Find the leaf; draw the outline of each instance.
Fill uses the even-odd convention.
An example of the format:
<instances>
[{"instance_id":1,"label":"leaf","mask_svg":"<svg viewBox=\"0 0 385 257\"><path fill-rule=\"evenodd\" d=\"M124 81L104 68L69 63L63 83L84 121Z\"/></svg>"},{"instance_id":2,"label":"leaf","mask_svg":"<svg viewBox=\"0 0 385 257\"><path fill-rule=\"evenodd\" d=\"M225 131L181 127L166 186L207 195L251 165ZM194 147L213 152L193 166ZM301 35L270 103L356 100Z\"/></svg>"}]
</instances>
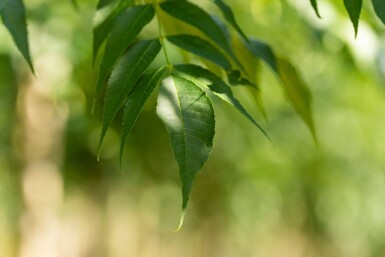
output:
<instances>
[{"instance_id":1,"label":"leaf","mask_svg":"<svg viewBox=\"0 0 385 257\"><path fill-rule=\"evenodd\" d=\"M119 61L112 72L111 76L109 80L104 101L103 124L102 130L99 143L99 151L108 128L119 110L132 90L135 84L151 63L160 51L161 47L159 40L155 39L156 40L137 41Z\"/></svg>"},{"instance_id":2,"label":"leaf","mask_svg":"<svg viewBox=\"0 0 385 257\"><path fill-rule=\"evenodd\" d=\"M279 76L283 83L284 89L289 100L299 115L304 121L308 127L315 141L317 142L315 129L312 114L311 98L311 94L309 90L303 82L299 76L296 70L289 62L284 59L277 58L277 64L279 72Z\"/></svg>"},{"instance_id":3,"label":"leaf","mask_svg":"<svg viewBox=\"0 0 385 257\"><path fill-rule=\"evenodd\" d=\"M250 121L261 130L261 131L268 139L269 137L265 131L253 118L244 108L236 98L235 98L231 89L223 80L208 70L200 66L191 64L183 64L181 65L176 65L174 66L177 71L181 72L180 76L181 76L192 81L196 84L202 84L210 89L213 93L226 102L235 108Z\"/></svg>"},{"instance_id":4,"label":"leaf","mask_svg":"<svg viewBox=\"0 0 385 257\"><path fill-rule=\"evenodd\" d=\"M247 44L246 45L249 50L254 56L259 58L266 62L276 73L277 71L276 58L273 51L270 46L263 42L256 40L253 39Z\"/></svg>"},{"instance_id":5,"label":"leaf","mask_svg":"<svg viewBox=\"0 0 385 257\"><path fill-rule=\"evenodd\" d=\"M382 0L372 0L372 2L375 12L380 19L385 25L385 2Z\"/></svg>"},{"instance_id":6,"label":"leaf","mask_svg":"<svg viewBox=\"0 0 385 257\"><path fill-rule=\"evenodd\" d=\"M164 76L168 68L164 67L154 71L148 72L143 75L136 84L134 88L128 98L126 103L123 118L123 123L121 135L120 158L121 166L124 150L126 143L128 137L135 122L148 98L159 82Z\"/></svg>"},{"instance_id":7,"label":"leaf","mask_svg":"<svg viewBox=\"0 0 385 257\"><path fill-rule=\"evenodd\" d=\"M316 14L320 19L321 17L318 10L317 0L310 0L312 6Z\"/></svg>"},{"instance_id":8,"label":"leaf","mask_svg":"<svg viewBox=\"0 0 385 257\"><path fill-rule=\"evenodd\" d=\"M191 25L192 26L197 28L201 31L207 36L214 42L224 50L233 58L234 56L230 47L227 41L226 36L216 22L212 19L210 15L198 6L187 1L167 1L160 4L160 6L165 12L174 17Z\"/></svg>"},{"instance_id":9,"label":"leaf","mask_svg":"<svg viewBox=\"0 0 385 257\"><path fill-rule=\"evenodd\" d=\"M111 31L115 21L117 17L124 9L125 8L131 6L134 2L134 0L131 0L127 1L120 1L117 5L107 17L93 29L93 66L95 63L96 57L99 50L102 45L107 39L110 34ZM114 2L116 1L112 1L112 3Z\"/></svg>"},{"instance_id":10,"label":"leaf","mask_svg":"<svg viewBox=\"0 0 385 257\"><path fill-rule=\"evenodd\" d=\"M229 71L231 68L231 64L223 54L214 46L210 43L196 36L190 35L175 35L171 36L167 36L167 40L173 44L185 50L202 57L220 66L224 69Z\"/></svg>"},{"instance_id":11,"label":"leaf","mask_svg":"<svg viewBox=\"0 0 385 257\"><path fill-rule=\"evenodd\" d=\"M349 15L354 27L355 33L355 37L357 36L359 19L362 7L362 0L344 0L344 4L347 11L348 11ZM383 6L384 3L380 4Z\"/></svg>"},{"instance_id":12,"label":"leaf","mask_svg":"<svg viewBox=\"0 0 385 257\"><path fill-rule=\"evenodd\" d=\"M219 8L222 12L225 19L237 32L245 41L249 41L248 37L245 34L239 26L236 21L234 14L232 10L226 3L221 0L213 0L214 2Z\"/></svg>"},{"instance_id":13,"label":"leaf","mask_svg":"<svg viewBox=\"0 0 385 257\"><path fill-rule=\"evenodd\" d=\"M112 30L107 42L105 53L102 60L100 65L99 76L97 84L94 99L94 102L99 95L101 90L105 84L109 74L112 68L118 59L124 52L132 42L145 25L149 23L153 18L155 14L154 8L150 5L142 5L140 6L132 7L128 9L118 16L112 28Z\"/></svg>"},{"instance_id":14,"label":"leaf","mask_svg":"<svg viewBox=\"0 0 385 257\"><path fill-rule=\"evenodd\" d=\"M118 0L99 0L97 6L97 10L104 8L104 7L113 3L117 1Z\"/></svg>"},{"instance_id":15,"label":"leaf","mask_svg":"<svg viewBox=\"0 0 385 257\"><path fill-rule=\"evenodd\" d=\"M0 11L2 19L5 26L7 28L11 35L15 44L27 62L31 69L34 74L34 69L30 55L28 39L28 34L26 21L25 8L23 2L20 0L1 0L0 7Z\"/></svg>"},{"instance_id":16,"label":"leaf","mask_svg":"<svg viewBox=\"0 0 385 257\"><path fill-rule=\"evenodd\" d=\"M160 118L165 124L169 134L174 156L179 165L180 177L182 185L182 210L184 214L188 203L191 190L197 174L202 168L211 153L215 129L215 124L214 111L210 100L204 91L201 90L196 84L191 81L181 77L174 75L170 79L165 81L161 87L158 99L157 113Z\"/></svg>"}]
</instances>

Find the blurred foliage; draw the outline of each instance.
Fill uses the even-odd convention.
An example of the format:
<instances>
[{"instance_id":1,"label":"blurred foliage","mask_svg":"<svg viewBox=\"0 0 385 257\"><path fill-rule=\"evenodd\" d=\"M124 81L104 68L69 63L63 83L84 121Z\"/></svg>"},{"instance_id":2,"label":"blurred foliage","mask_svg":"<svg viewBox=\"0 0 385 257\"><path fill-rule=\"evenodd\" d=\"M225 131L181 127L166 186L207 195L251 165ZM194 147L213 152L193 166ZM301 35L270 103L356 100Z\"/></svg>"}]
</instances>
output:
<instances>
[{"instance_id":1,"label":"blurred foliage","mask_svg":"<svg viewBox=\"0 0 385 257\"><path fill-rule=\"evenodd\" d=\"M91 67L91 21L96 2L81 0L77 12L69 1L26 0L30 27L31 48L38 80L48 74L45 84L37 87L39 92L69 109L63 132L62 161L58 163L65 194L54 206L56 223L48 223L56 234L51 241L39 241L41 237L35 236L34 244L54 247L54 254L42 250L24 252L28 238L23 235L36 226L24 216L31 206L24 188L26 157L22 155L25 117L18 106L23 99L23 91L35 78L26 78L27 65L21 60L5 30L0 29L0 220L0 256L269 256L319 256L376 257L385 255L385 208L383 202L385 195L385 131L383 127L385 114L385 54L384 27L375 16L369 1L364 2L357 40L341 1L317 1L322 20L316 17L308 0L272 1L268 0L231 2L238 22L248 35L256 36L271 44L278 53L289 56L311 88L314 101L314 114L319 144L315 146L309 132L285 100L276 77L265 64L260 67L260 84L263 89L268 122L264 124L272 139L272 145L244 118L224 104L216 103L217 129L212 156L205 166L193 191L190 210L184 229L176 234L172 232L177 226L180 203L179 180L165 128L155 114L155 95L147 103L130 136L124 159L124 173L120 173L118 156L120 124L116 122L106 138L100 162L95 161L102 117L90 112L95 77ZM238 89L237 94L254 117L261 117L259 110L253 108L253 98ZM49 234L43 225L36 235ZM37 217L45 220L45 214L37 213ZM199 0L214 10L214 6ZM176 59L179 53L171 53ZM59 107L55 113L60 117Z\"/></svg>"}]
</instances>

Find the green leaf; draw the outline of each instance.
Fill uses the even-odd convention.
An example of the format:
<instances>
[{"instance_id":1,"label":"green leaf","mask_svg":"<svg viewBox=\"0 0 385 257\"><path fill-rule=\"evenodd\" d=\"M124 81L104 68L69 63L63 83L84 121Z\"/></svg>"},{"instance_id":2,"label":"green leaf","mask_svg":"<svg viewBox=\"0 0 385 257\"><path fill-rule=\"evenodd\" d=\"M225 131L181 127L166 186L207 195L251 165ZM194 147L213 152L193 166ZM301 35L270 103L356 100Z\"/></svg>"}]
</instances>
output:
<instances>
[{"instance_id":1,"label":"green leaf","mask_svg":"<svg viewBox=\"0 0 385 257\"><path fill-rule=\"evenodd\" d=\"M128 98L126 103L123 118L123 123L121 135L120 157L120 161L122 165L123 154L127 139L135 122L148 98L159 82L164 76L168 68L164 67L154 71L148 72L143 75L136 84L134 88Z\"/></svg>"},{"instance_id":2,"label":"green leaf","mask_svg":"<svg viewBox=\"0 0 385 257\"><path fill-rule=\"evenodd\" d=\"M316 14L320 19L321 17L318 10L317 0L310 0L312 6Z\"/></svg>"},{"instance_id":3,"label":"green leaf","mask_svg":"<svg viewBox=\"0 0 385 257\"><path fill-rule=\"evenodd\" d=\"M353 24L355 32L355 36L357 36L359 19L362 7L362 0L344 0L344 3L345 7L349 14L349 16ZM384 3L380 4L383 6Z\"/></svg>"},{"instance_id":4,"label":"green leaf","mask_svg":"<svg viewBox=\"0 0 385 257\"><path fill-rule=\"evenodd\" d=\"M277 58L277 65L279 72L279 76L283 83L284 89L289 100L299 115L307 125L315 141L317 142L315 129L312 114L311 97L311 93L302 80L299 76L296 70L287 60L283 59Z\"/></svg>"},{"instance_id":5,"label":"green leaf","mask_svg":"<svg viewBox=\"0 0 385 257\"><path fill-rule=\"evenodd\" d=\"M254 56L259 58L261 59L265 62L276 72L277 72L276 58L273 51L270 46L263 42L256 40L253 39L247 44L246 45L249 50Z\"/></svg>"},{"instance_id":6,"label":"green leaf","mask_svg":"<svg viewBox=\"0 0 385 257\"><path fill-rule=\"evenodd\" d=\"M131 7L118 16L112 28L112 30L107 42L105 53L101 62L99 72L99 76L94 97L96 101L96 99L99 95L101 90L104 86L107 80L109 74L114 65L118 59L124 52L132 42L145 25L149 23L153 18L155 14L154 9L152 5L143 5L141 6Z\"/></svg>"},{"instance_id":7,"label":"green leaf","mask_svg":"<svg viewBox=\"0 0 385 257\"><path fill-rule=\"evenodd\" d=\"M34 69L30 55L28 39L28 34L26 21L25 8L23 2L20 0L1 0L0 7L0 11L3 22L6 28L7 28L11 35L15 44L27 62L31 69L34 74Z\"/></svg>"},{"instance_id":8,"label":"green leaf","mask_svg":"<svg viewBox=\"0 0 385 257\"><path fill-rule=\"evenodd\" d=\"M93 29L93 65L94 65L96 58L98 52L103 43L107 40L108 36L109 36L115 21L118 15L121 14L124 9L130 6L134 3L134 0L131 0L127 1L120 1L117 5L108 16ZM114 3L115 1L111 2Z\"/></svg>"},{"instance_id":9,"label":"green leaf","mask_svg":"<svg viewBox=\"0 0 385 257\"><path fill-rule=\"evenodd\" d=\"M215 124L214 111L210 100L204 91L201 90L196 84L191 81L181 77L174 75L169 80L165 80L161 87L158 99L157 113L160 118L166 125L170 138L174 156L179 165L180 175L182 186L182 209L184 214L188 203L191 190L197 174L202 168L211 153L215 129Z\"/></svg>"},{"instance_id":10,"label":"green leaf","mask_svg":"<svg viewBox=\"0 0 385 257\"><path fill-rule=\"evenodd\" d=\"M109 5L117 1L118 0L99 0L97 6L97 10L101 9L107 6L108 5Z\"/></svg>"},{"instance_id":11,"label":"green leaf","mask_svg":"<svg viewBox=\"0 0 385 257\"><path fill-rule=\"evenodd\" d=\"M167 36L167 40L173 44L185 50L202 57L220 66L226 70L231 70L231 64L225 56L214 46L210 43L196 36L190 35L174 35L172 36Z\"/></svg>"},{"instance_id":12,"label":"green leaf","mask_svg":"<svg viewBox=\"0 0 385 257\"><path fill-rule=\"evenodd\" d=\"M164 11L170 15L195 27L201 31L219 46L229 54L232 55L232 51L229 45L225 35L222 30L209 14L199 7L187 1L167 1L160 4L160 6Z\"/></svg>"},{"instance_id":13,"label":"green leaf","mask_svg":"<svg viewBox=\"0 0 385 257\"><path fill-rule=\"evenodd\" d=\"M232 91L230 87L220 78L208 70L200 66L191 64L184 64L180 65L176 65L174 66L177 71L181 72L180 76L195 82L196 84L200 84L205 86L209 88L213 93L226 102L235 108L250 121L261 130L261 131L268 139L269 137L263 128L259 125L234 96Z\"/></svg>"},{"instance_id":14,"label":"green leaf","mask_svg":"<svg viewBox=\"0 0 385 257\"><path fill-rule=\"evenodd\" d=\"M119 110L132 90L138 80L155 58L161 49L160 41L158 39L154 40L137 41L119 61L112 72L111 76L109 80L104 101L103 124L102 130L99 143L99 151L108 128Z\"/></svg>"},{"instance_id":15,"label":"green leaf","mask_svg":"<svg viewBox=\"0 0 385 257\"><path fill-rule=\"evenodd\" d=\"M248 37L245 34L237 23L233 12L231 8L224 2L221 0L213 0L213 1L219 8L222 12L225 19L237 32L245 41L249 41Z\"/></svg>"},{"instance_id":16,"label":"green leaf","mask_svg":"<svg viewBox=\"0 0 385 257\"><path fill-rule=\"evenodd\" d=\"M372 0L372 2L375 12L380 19L385 25L385 2L382 0Z\"/></svg>"}]
</instances>

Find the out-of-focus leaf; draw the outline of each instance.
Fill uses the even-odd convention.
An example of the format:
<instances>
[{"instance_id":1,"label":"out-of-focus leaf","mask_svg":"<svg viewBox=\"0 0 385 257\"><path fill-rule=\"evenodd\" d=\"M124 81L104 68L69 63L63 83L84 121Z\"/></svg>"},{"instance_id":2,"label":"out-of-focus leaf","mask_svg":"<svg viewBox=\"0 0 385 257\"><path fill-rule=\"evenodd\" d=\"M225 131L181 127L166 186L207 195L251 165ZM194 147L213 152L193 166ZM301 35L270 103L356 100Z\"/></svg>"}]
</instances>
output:
<instances>
[{"instance_id":1,"label":"out-of-focus leaf","mask_svg":"<svg viewBox=\"0 0 385 257\"><path fill-rule=\"evenodd\" d=\"M231 8L224 2L221 0L213 0L214 2L219 8L222 12L224 17L226 20L237 32L245 41L248 41L248 38L237 23L233 12Z\"/></svg>"},{"instance_id":2,"label":"out-of-focus leaf","mask_svg":"<svg viewBox=\"0 0 385 257\"><path fill-rule=\"evenodd\" d=\"M279 76L282 80L285 92L289 100L299 115L304 121L310 130L315 141L317 141L316 136L312 113L312 105L311 94L309 90L305 84L299 76L296 70L289 62L284 59L277 58L277 65L279 72Z\"/></svg>"},{"instance_id":3,"label":"out-of-focus leaf","mask_svg":"<svg viewBox=\"0 0 385 257\"><path fill-rule=\"evenodd\" d=\"M120 1L110 14L101 22L96 26L94 27L93 32L93 65L94 65L96 58L98 52L103 43L105 42L110 34L111 30L118 15L126 8L133 5L134 4L134 0L130 0L126 1ZM111 3L117 2L115 1L111 1Z\"/></svg>"},{"instance_id":4,"label":"out-of-focus leaf","mask_svg":"<svg viewBox=\"0 0 385 257\"><path fill-rule=\"evenodd\" d=\"M263 42L256 40L252 39L248 45L247 46L249 50L254 56L259 58L266 62L273 70L277 72L276 58L270 46Z\"/></svg>"},{"instance_id":5,"label":"out-of-focus leaf","mask_svg":"<svg viewBox=\"0 0 385 257\"><path fill-rule=\"evenodd\" d=\"M104 8L104 7L113 3L119 0L99 0L97 6L97 10Z\"/></svg>"},{"instance_id":6,"label":"out-of-focus leaf","mask_svg":"<svg viewBox=\"0 0 385 257\"><path fill-rule=\"evenodd\" d=\"M234 56L233 52L222 30L214 20L212 19L210 15L199 7L187 1L167 1L160 4L160 7L168 14L195 27L201 31L207 36L214 42L224 50L233 58Z\"/></svg>"},{"instance_id":7,"label":"out-of-focus leaf","mask_svg":"<svg viewBox=\"0 0 385 257\"><path fill-rule=\"evenodd\" d=\"M223 54L214 46L210 43L196 36L190 35L174 35L169 37L168 35L167 40L173 44L185 50L202 57L220 66L226 70L231 70L231 64Z\"/></svg>"},{"instance_id":8,"label":"out-of-focus leaf","mask_svg":"<svg viewBox=\"0 0 385 257\"><path fill-rule=\"evenodd\" d=\"M154 40L137 41L119 61L112 72L108 84L104 101L103 124L102 130L99 143L99 151L105 135L109 127L120 108L121 108L127 97L140 77L152 62L157 55L161 48L160 41L158 39Z\"/></svg>"},{"instance_id":9,"label":"out-of-focus leaf","mask_svg":"<svg viewBox=\"0 0 385 257\"><path fill-rule=\"evenodd\" d=\"M349 14L349 16L353 24L355 33L355 36L357 36L359 20L360 15L362 7L362 0L344 0L344 3L345 7ZM384 4L383 2L382 5Z\"/></svg>"},{"instance_id":10,"label":"out-of-focus leaf","mask_svg":"<svg viewBox=\"0 0 385 257\"><path fill-rule=\"evenodd\" d=\"M195 82L197 84L203 85L207 87L216 95L223 100L229 104L234 107L243 115L256 126L257 126L266 137L269 138L265 131L244 108L239 101L235 98L231 89L223 80L208 70L200 66L195 65L191 64L184 64L182 65L175 65L175 69L182 73L178 75Z\"/></svg>"},{"instance_id":11,"label":"out-of-focus leaf","mask_svg":"<svg viewBox=\"0 0 385 257\"><path fill-rule=\"evenodd\" d=\"M310 0L312 6L316 14L320 19L321 17L319 13L318 7L317 0Z\"/></svg>"},{"instance_id":12,"label":"out-of-focus leaf","mask_svg":"<svg viewBox=\"0 0 385 257\"><path fill-rule=\"evenodd\" d=\"M163 67L155 71L148 72L143 75L136 84L134 88L128 98L126 103L123 118L123 123L121 135L120 158L122 165L122 159L127 139L135 122L148 98L160 81L166 74L167 68Z\"/></svg>"},{"instance_id":13,"label":"out-of-focus leaf","mask_svg":"<svg viewBox=\"0 0 385 257\"><path fill-rule=\"evenodd\" d=\"M99 75L95 93L94 100L98 97L107 80L109 73L118 59L124 52L132 42L145 25L149 23L153 19L155 12L152 5L142 5L129 8L120 15L119 15L114 23L113 27L107 42L105 53L101 62L99 71Z\"/></svg>"},{"instance_id":14,"label":"out-of-focus leaf","mask_svg":"<svg viewBox=\"0 0 385 257\"><path fill-rule=\"evenodd\" d=\"M257 88L256 85L255 85L247 79L243 77L241 71L237 70L231 70L226 73L228 80L229 84L235 86L240 85L249 86Z\"/></svg>"},{"instance_id":15,"label":"out-of-focus leaf","mask_svg":"<svg viewBox=\"0 0 385 257\"><path fill-rule=\"evenodd\" d=\"M383 0L372 0L372 2L375 12L380 19L385 25L385 1Z\"/></svg>"},{"instance_id":16,"label":"out-of-focus leaf","mask_svg":"<svg viewBox=\"0 0 385 257\"><path fill-rule=\"evenodd\" d=\"M26 21L25 8L23 2L20 0L0 0L0 13L4 24L10 33L12 37L15 44L27 62L31 69L34 74L34 69L30 55L28 39L28 34Z\"/></svg>"},{"instance_id":17,"label":"out-of-focus leaf","mask_svg":"<svg viewBox=\"0 0 385 257\"><path fill-rule=\"evenodd\" d=\"M211 153L215 129L215 122L214 111L210 100L204 91L191 81L173 74L172 79L165 80L161 87L158 99L157 113L160 118L166 125L170 138L174 156L178 163L179 167L182 186L182 215L181 224L188 203L191 190L197 174L202 168Z\"/></svg>"}]
</instances>

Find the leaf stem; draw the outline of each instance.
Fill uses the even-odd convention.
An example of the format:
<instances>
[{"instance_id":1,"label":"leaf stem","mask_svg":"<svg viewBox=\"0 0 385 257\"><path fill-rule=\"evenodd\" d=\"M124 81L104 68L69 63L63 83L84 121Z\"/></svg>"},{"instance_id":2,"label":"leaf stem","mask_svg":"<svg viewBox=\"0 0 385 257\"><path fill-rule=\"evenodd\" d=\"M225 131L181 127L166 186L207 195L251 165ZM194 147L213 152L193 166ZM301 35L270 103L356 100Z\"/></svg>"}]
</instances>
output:
<instances>
[{"instance_id":1,"label":"leaf stem","mask_svg":"<svg viewBox=\"0 0 385 257\"><path fill-rule=\"evenodd\" d=\"M158 15L159 11L158 12L159 5L157 0L153 0L154 4L154 7L156 11L156 15L158 24L158 27L159 39L162 46L162 50L164 54L167 65L167 66L172 67L172 65L169 59L166 47L164 41L164 36L162 32L163 31L161 23Z\"/></svg>"}]
</instances>

